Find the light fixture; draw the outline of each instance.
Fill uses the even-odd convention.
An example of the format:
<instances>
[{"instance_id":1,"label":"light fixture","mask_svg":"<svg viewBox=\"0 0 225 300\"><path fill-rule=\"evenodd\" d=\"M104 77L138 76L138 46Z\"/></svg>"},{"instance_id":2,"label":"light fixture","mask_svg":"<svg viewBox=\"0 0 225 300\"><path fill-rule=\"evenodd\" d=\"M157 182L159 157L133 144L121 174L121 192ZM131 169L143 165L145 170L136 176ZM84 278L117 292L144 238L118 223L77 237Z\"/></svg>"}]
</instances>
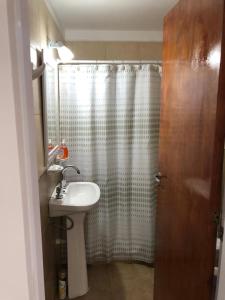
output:
<instances>
[{"instance_id":1,"label":"light fixture","mask_svg":"<svg viewBox=\"0 0 225 300\"><path fill-rule=\"evenodd\" d=\"M57 49L58 53L58 54L60 58L63 62L70 61L74 58L74 55L72 51L67 47L62 43L64 42L59 41L53 42L55 41L49 41L48 45L50 48L54 48Z\"/></svg>"}]
</instances>

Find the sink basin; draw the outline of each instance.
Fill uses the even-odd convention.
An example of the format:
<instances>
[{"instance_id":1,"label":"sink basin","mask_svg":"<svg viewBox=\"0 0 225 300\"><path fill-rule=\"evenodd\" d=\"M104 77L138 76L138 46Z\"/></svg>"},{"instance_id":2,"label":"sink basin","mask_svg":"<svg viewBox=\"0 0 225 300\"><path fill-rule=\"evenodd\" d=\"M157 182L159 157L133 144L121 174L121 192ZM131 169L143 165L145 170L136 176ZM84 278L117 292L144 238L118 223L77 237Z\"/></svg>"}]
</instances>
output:
<instances>
[{"instance_id":1,"label":"sink basin","mask_svg":"<svg viewBox=\"0 0 225 300\"><path fill-rule=\"evenodd\" d=\"M51 217L64 216L73 214L77 212L86 212L96 205L100 197L100 190L97 184L90 182L73 182L68 184L68 185L64 191L62 199L56 199L56 188L54 191L50 200L49 205L49 212Z\"/></svg>"}]
</instances>

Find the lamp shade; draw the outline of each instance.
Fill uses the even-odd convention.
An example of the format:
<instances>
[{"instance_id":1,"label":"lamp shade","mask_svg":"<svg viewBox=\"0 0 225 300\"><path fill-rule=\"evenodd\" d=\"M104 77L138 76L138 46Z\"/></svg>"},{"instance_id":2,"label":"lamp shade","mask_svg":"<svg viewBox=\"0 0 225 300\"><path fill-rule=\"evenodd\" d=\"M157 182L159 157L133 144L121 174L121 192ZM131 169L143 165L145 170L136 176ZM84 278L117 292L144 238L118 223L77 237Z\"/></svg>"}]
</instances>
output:
<instances>
[{"instance_id":1,"label":"lamp shade","mask_svg":"<svg viewBox=\"0 0 225 300\"><path fill-rule=\"evenodd\" d=\"M58 54L61 60L64 61L69 61L73 59L74 58L74 54L73 53L69 48L65 46L62 46L57 48Z\"/></svg>"}]
</instances>

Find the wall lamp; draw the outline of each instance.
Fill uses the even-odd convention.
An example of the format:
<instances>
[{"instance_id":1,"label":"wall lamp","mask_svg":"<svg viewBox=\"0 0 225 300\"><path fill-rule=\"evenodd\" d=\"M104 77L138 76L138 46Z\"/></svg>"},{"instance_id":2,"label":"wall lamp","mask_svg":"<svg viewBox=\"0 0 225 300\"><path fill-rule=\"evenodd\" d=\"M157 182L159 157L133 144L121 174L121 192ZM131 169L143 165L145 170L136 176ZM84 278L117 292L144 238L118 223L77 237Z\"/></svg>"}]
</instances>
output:
<instances>
[{"instance_id":1,"label":"wall lamp","mask_svg":"<svg viewBox=\"0 0 225 300\"><path fill-rule=\"evenodd\" d=\"M59 57L62 61L67 62L65 61L70 61L74 58L74 54L73 53L69 48L65 46L63 42L59 41L49 41L48 43L48 47L53 49L57 49Z\"/></svg>"}]
</instances>

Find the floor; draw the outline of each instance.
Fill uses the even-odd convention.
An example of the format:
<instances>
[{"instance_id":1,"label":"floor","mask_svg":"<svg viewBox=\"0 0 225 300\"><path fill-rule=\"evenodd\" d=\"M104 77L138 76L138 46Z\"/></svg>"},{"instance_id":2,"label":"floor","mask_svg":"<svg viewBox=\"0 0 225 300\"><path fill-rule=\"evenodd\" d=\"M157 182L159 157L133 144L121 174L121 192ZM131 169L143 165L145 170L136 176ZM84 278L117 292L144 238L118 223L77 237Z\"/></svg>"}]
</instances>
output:
<instances>
[{"instance_id":1,"label":"floor","mask_svg":"<svg viewBox=\"0 0 225 300\"><path fill-rule=\"evenodd\" d=\"M153 294L154 269L146 265L142 264L127 263L119 262L120 263L104 264L99 264L88 267L89 285L90 290L87 295L75 299L80 300L153 300Z\"/></svg>"}]
</instances>

